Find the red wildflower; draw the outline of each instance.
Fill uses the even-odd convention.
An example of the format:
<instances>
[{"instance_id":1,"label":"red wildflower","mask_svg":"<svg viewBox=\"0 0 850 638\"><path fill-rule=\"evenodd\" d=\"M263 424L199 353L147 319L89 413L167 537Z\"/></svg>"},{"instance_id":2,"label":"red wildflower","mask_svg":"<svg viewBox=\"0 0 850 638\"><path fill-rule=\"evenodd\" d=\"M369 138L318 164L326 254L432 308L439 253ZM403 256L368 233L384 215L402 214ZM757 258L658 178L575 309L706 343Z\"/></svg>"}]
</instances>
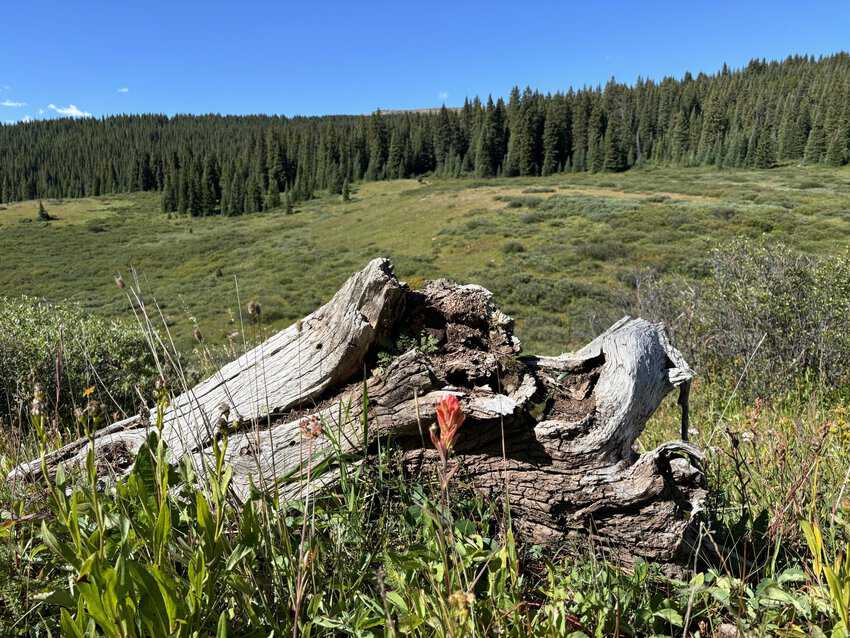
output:
<instances>
[{"instance_id":1,"label":"red wildflower","mask_svg":"<svg viewBox=\"0 0 850 638\"><path fill-rule=\"evenodd\" d=\"M465 419L457 397L453 395L448 395L437 403L436 410L439 429L433 425L430 431L431 440L441 457L445 460L452 449L457 438L459 430Z\"/></svg>"}]
</instances>

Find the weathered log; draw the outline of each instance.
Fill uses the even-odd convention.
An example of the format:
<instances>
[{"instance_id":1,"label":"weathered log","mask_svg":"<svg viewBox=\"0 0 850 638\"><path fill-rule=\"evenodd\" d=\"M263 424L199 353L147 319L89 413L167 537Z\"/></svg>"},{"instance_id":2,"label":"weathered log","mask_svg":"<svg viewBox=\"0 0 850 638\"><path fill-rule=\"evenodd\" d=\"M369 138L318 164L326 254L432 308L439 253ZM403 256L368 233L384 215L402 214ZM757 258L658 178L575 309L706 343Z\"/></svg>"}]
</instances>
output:
<instances>
[{"instance_id":1,"label":"weathered log","mask_svg":"<svg viewBox=\"0 0 850 638\"><path fill-rule=\"evenodd\" d=\"M589 539L612 558L628 564L640 557L658 562L672 572L688 560L696 544L706 490L700 451L685 442L670 442L639 456L633 445L665 395L679 386L685 423L691 370L678 351L670 345L662 325L626 317L576 353L550 357L522 357L511 319L496 308L487 289L437 280L414 292L395 278L388 260L377 259L349 279L328 304L218 371L216 375L171 400L162 429L174 462L188 456L202 475L215 437L228 430L227 459L233 467L234 494L245 500L252 485L264 489L277 485L284 497L297 497L307 490L325 489L337 478L332 461L339 453L364 455L379 440L389 440L400 449L406 471L412 477L435 466L437 456L425 432L434 420L436 402L450 393L458 396L467 416L452 461L461 476L486 495L507 497L518 531L526 538L552 548ZM48 456L47 467L79 463L93 444L98 462L119 474L128 469L155 416L154 412L109 426L93 439L75 442ZM377 352L405 335L419 344L379 366ZM38 462L17 467L11 476L26 477L39 473ZM303 424L315 416L325 435L315 436Z\"/></svg>"}]
</instances>

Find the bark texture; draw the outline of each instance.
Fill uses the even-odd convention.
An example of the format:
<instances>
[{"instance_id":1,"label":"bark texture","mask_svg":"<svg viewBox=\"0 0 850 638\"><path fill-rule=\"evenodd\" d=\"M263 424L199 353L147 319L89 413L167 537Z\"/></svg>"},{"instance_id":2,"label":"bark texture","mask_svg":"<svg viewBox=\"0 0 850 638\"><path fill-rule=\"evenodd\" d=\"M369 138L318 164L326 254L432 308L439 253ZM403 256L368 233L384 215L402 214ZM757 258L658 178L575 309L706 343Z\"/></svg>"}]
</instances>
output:
<instances>
[{"instance_id":1,"label":"bark texture","mask_svg":"<svg viewBox=\"0 0 850 638\"><path fill-rule=\"evenodd\" d=\"M201 475L211 453L211 442L226 429L235 494L245 500L253 485L264 490L276 484L287 498L329 486L336 478L333 462L339 453L361 455L381 439L399 447L410 479L435 467L437 456L427 437L437 402L448 394L457 395L467 416L454 452L459 477L493 499L508 494L516 527L524 537L553 549L590 540L594 547L626 565L639 558L657 561L673 573L686 563L696 546L706 491L700 451L684 441L670 442L639 456L633 445L664 397L678 386L685 425L687 421L687 398L692 371L658 324L625 317L579 351L552 357L521 355L520 343L513 334L513 321L493 304L491 293L482 287L437 280L414 292L396 278L387 259L376 259L350 278L326 305L221 369L217 374L173 399L164 417L163 433L175 462L188 455ZM48 468L82 462L91 444L102 467L119 474L127 470L157 415L153 412L116 423L89 439L74 442L47 457ZM41 472L38 461L17 467L11 477L32 477ZM417 344L387 360L376 355L398 343ZM324 434L312 436L315 423L320 423Z\"/></svg>"}]
</instances>

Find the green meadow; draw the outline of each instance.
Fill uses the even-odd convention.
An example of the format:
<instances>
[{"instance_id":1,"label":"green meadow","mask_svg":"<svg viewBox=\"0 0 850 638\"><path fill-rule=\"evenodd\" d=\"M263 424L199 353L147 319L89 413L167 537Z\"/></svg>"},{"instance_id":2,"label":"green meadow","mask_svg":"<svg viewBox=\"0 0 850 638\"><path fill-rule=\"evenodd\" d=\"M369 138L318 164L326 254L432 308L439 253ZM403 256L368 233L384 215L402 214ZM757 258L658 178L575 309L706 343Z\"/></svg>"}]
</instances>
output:
<instances>
[{"instance_id":1,"label":"green meadow","mask_svg":"<svg viewBox=\"0 0 850 638\"><path fill-rule=\"evenodd\" d=\"M179 345L188 346L196 324L208 342L222 342L239 327L240 311L250 299L261 303L264 324L270 329L287 325L325 301L346 277L374 256L390 256L399 275L413 285L438 276L484 285L495 293L498 304L518 319L518 332L528 350L558 352L589 337L634 305L636 283L648 273L702 277L707 251L736 237L767 238L816 254L842 253L850 243L850 169L792 167L763 171L696 169L643 169L620 174L564 174L546 178L401 180L358 184L349 203L336 196L321 196L298 206L292 215L280 210L232 218L167 216L160 212L159 197L150 193L43 202L54 221L36 222L36 201L0 206L0 296L26 294L52 300L73 299L90 312L107 317L128 316L131 308L113 278L138 279L148 302L156 300Z\"/></svg>"},{"instance_id":2,"label":"green meadow","mask_svg":"<svg viewBox=\"0 0 850 638\"><path fill-rule=\"evenodd\" d=\"M847 636L850 623L850 506L847 496L850 420L846 406L846 308L850 300L850 168L786 167L763 171L657 168L617 174L563 174L544 178L403 180L357 184L348 203L327 194L300 204L289 215L282 209L235 217L183 217L161 213L159 197L150 193L43 202L51 221L37 221L38 201L0 206L0 297L9 297L0 310L0 369L9 403L7 435L0 444L0 472L104 423L94 386L106 386L129 407L139 395L163 398L142 328L101 319L131 319L141 306L129 303L137 281L148 310L157 307L193 375L234 357L246 345L308 313L326 300L351 273L376 256L390 256L400 277L416 288L427 278L447 277L488 287L503 310L513 315L526 350L556 354L588 340L625 312L641 312L652 289L662 298L702 281L709 294L693 306L700 331L680 340L699 350L702 335L714 336L701 362L691 396L691 440L705 452L705 472L711 490L706 520L721 547L721 564L701 565L685 580L667 580L650 564L623 570L593 555L549 557L513 538L508 508L476 498L460 484L450 486L450 506L438 506L433 486L405 482L389 449L329 496L287 509L262 496L242 510L226 500L228 469L212 476L209 494L167 464L164 446L153 444L119 491L100 491L95 474L46 486L0 484L0 632L4 635L88 635L145 622L151 635L305 635L701 636ZM679 435L680 411L671 395L653 417L635 447L642 452ZM58 342L64 342L67 379L52 388ZM713 249L730 247L719 271L711 271ZM259 330L245 314L252 301L262 308ZM646 306L668 321L676 311L663 304ZM124 601L101 614L100 599ZM132 606L145 586L145 607ZM39 304L35 298L78 306Z\"/></svg>"}]
</instances>

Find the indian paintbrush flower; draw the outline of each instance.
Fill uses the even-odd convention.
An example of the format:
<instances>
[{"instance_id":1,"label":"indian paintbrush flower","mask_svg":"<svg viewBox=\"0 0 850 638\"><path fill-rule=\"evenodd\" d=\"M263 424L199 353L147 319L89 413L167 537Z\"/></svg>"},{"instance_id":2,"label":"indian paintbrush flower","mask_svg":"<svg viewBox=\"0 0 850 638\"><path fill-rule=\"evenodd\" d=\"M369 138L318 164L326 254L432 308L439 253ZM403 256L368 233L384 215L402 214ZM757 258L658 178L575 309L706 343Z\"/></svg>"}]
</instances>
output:
<instances>
[{"instance_id":1,"label":"indian paintbrush flower","mask_svg":"<svg viewBox=\"0 0 850 638\"><path fill-rule=\"evenodd\" d=\"M460 428L465 419L464 415L457 397L453 395L448 395L437 403L436 409L438 425L434 423L429 430L431 440L444 464L453 448L458 436Z\"/></svg>"}]
</instances>

